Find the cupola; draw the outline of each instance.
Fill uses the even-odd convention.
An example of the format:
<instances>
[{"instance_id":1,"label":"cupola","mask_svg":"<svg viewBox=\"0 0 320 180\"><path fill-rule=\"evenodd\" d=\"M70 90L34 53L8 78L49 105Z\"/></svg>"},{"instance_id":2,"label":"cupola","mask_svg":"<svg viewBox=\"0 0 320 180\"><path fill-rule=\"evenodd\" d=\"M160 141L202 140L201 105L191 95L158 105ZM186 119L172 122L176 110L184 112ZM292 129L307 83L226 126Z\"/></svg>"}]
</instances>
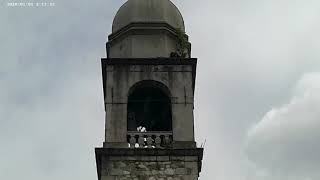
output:
<instances>
[{"instance_id":1,"label":"cupola","mask_svg":"<svg viewBox=\"0 0 320 180\"><path fill-rule=\"evenodd\" d=\"M169 0L128 0L125 4L120 7L113 21L112 29L112 33L109 37L109 41L107 44L107 53L109 58L147 58L170 57L181 57L186 58L190 57L190 44L188 41L188 37L185 33L185 28L183 18L177 7Z\"/></svg>"}]
</instances>

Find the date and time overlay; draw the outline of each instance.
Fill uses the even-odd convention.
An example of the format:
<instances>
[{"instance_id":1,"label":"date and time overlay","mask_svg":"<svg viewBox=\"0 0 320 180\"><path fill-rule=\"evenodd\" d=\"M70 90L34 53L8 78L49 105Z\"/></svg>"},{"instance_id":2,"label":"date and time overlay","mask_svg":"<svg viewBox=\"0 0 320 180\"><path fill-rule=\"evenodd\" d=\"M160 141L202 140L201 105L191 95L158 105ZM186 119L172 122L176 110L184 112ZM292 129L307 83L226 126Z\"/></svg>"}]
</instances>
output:
<instances>
[{"instance_id":1,"label":"date and time overlay","mask_svg":"<svg viewBox=\"0 0 320 180\"><path fill-rule=\"evenodd\" d=\"M45 1L47 0L31 1L11 1L9 0L4 2L4 5L8 7L26 8L30 7L28 8L37 7L55 7L56 5L56 3L50 0Z\"/></svg>"}]
</instances>

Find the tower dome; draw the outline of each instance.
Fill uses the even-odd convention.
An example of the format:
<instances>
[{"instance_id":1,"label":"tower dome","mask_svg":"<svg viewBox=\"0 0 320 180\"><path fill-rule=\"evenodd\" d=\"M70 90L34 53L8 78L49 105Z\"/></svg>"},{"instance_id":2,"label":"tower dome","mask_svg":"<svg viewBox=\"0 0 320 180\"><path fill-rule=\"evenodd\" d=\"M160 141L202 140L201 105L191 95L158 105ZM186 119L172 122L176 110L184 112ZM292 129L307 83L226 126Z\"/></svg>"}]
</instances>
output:
<instances>
[{"instance_id":1,"label":"tower dome","mask_svg":"<svg viewBox=\"0 0 320 180\"><path fill-rule=\"evenodd\" d=\"M178 57L189 58L191 51L191 45L188 41L188 37L185 33L184 35L185 29L183 18L177 7L169 0L129 0L120 7L114 19L112 27L112 33L108 36L107 51L107 58L156 58L163 57L167 58L172 57Z\"/></svg>"},{"instance_id":2,"label":"tower dome","mask_svg":"<svg viewBox=\"0 0 320 180\"><path fill-rule=\"evenodd\" d=\"M112 27L112 32L114 33L126 26L132 23L165 23L173 27L173 28L182 30L184 32L185 30L183 18L180 12L176 6L169 0L128 0L118 11L114 19Z\"/></svg>"}]
</instances>

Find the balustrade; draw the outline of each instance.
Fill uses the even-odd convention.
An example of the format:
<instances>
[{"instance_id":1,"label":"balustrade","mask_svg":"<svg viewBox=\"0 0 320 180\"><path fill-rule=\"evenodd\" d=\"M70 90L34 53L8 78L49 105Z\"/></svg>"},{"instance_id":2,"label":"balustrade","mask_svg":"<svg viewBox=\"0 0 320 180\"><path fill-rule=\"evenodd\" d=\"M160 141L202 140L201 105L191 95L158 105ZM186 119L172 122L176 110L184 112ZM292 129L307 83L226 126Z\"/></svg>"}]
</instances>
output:
<instances>
[{"instance_id":1,"label":"balustrade","mask_svg":"<svg viewBox=\"0 0 320 180\"><path fill-rule=\"evenodd\" d=\"M143 132L133 131L129 131L127 135L128 143L129 147L132 148L170 148L172 144L172 132L166 132L168 131L162 132L154 132L156 131L150 132Z\"/></svg>"}]
</instances>

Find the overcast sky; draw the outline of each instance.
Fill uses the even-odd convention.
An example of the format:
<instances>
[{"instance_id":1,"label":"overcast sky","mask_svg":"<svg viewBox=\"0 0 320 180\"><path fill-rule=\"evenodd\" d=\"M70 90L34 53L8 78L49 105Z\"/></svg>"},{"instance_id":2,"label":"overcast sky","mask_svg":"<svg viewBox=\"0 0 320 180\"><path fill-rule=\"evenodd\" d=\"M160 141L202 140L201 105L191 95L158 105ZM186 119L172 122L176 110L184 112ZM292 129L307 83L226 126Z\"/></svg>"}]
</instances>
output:
<instances>
[{"instance_id":1,"label":"overcast sky","mask_svg":"<svg viewBox=\"0 0 320 180\"><path fill-rule=\"evenodd\" d=\"M320 180L320 18L320 0L173 0L184 16L187 33L192 44L192 56L198 58L197 78L195 96L195 110L196 138L199 145L205 142L205 152L200 180ZM0 0L0 180L71 180L97 180L95 164L94 147L102 146L104 134L104 116L100 58L106 56L105 43L111 31L112 20L117 10L126 0L48 0L43 2L55 2L55 7L8 7L7 2L19 2L15 0Z\"/></svg>"}]
</instances>

